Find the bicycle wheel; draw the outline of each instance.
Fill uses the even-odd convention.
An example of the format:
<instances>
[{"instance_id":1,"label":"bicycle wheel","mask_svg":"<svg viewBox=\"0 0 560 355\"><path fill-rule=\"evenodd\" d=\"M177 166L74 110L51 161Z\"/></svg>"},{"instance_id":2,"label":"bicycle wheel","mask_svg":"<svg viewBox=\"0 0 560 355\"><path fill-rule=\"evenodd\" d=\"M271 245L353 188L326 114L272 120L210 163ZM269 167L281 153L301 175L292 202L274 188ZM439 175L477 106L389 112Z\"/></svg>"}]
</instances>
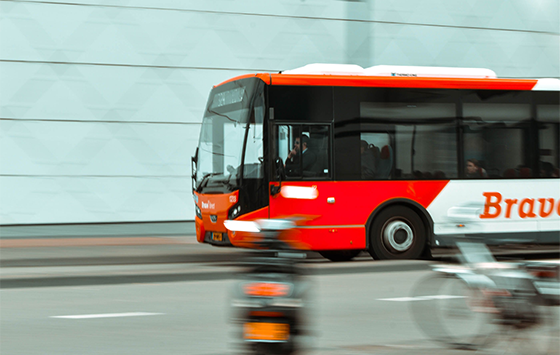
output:
<instances>
[{"instance_id":1,"label":"bicycle wheel","mask_svg":"<svg viewBox=\"0 0 560 355\"><path fill-rule=\"evenodd\" d=\"M443 274L436 274L420 281L413 289L413 296L411 304L412 316L421 331L434 341L442 343L449 347L459 349L477 349L487 346L493 339L498 327L492 322L493 316L489 311L490 307L484 307L484 299L481 292L468 286L464 281L453 275Z\"/></svg>"}]
</instances>

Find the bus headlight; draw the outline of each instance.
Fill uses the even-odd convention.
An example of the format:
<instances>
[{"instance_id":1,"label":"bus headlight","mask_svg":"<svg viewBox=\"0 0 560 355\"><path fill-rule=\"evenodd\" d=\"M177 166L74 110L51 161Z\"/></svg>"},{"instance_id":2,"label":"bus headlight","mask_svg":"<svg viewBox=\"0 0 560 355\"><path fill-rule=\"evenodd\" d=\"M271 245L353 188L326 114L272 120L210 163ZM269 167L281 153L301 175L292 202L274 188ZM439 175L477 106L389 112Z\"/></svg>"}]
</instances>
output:
<instances>
[{"instance_id":1,"label":"bus headlight","mask_svg":"<svg viewBox=\"0 0 560 355\"><path fill-rule=\"evenodd\" d=\"M196 217L200 218L201 220L202 218L202 216L200 208L196 205L195 206L195 211Z\"/></svg>"},{"instance_id":2,"label":"bus headlight","mask_svg":"<svg viewBox=\"0 0 560 355\"><path fill-rule=\"evenodd\" d=\"M241 213L241 206L237 204L236 204L229 210L228 217L229 220L232 220L239 216Z\"/></svg>"}]
</instances>

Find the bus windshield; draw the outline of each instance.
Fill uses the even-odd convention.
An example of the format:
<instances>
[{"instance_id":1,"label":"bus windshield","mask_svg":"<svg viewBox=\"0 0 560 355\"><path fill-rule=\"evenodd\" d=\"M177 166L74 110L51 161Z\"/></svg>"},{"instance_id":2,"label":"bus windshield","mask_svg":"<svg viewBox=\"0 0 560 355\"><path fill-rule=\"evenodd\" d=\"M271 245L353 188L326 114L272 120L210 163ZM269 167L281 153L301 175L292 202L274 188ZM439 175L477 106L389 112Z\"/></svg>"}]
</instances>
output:
<instances>
[{"instance_id":1,"label":"bus windshield","mask_svg":"<svg viewBox=\"0 0 560 355\"><path fill-rule=\"evenodd\" d=\"M262 107L262 88L255 79L245 79L218 86L211 92L203 119L199 141L196 174L196 190L202 193L204 189L216 193L232 192L239 187L242 169L246 178L249 174L256 178L261 177L262 165L262 124L264 111ZM261 88L260 95L255 95L257 86ZM245 165L242 161L246 147ZM245 141L249 147L243 146Z\"/></svg>"}]
</instances>

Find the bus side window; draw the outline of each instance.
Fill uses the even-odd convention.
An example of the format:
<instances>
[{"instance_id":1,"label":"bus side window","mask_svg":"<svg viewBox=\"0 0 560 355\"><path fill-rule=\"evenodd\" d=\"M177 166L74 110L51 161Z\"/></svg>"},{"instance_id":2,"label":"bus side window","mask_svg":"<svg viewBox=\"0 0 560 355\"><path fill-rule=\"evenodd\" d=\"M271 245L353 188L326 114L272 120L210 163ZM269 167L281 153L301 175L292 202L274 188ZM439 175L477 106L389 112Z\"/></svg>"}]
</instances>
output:
<instances>
[{"instance_id":1,"label":"bus side window","mask_svg":"<svg viewBox=\"0 0 560 355\"><path fill-rule=\"evenodd\" d=\"M537 105L537 118L539 122L539 162L539 172L538 176L545 178L556 178L560 177L559 166L560 168L560 157L558 144L558 140L560 136L560 110L558 105L546 104Z\"/></svg>"},{"instance_id":2,"label":"bus side window","mask_svg":"<svg viewBox=\"0 0 560 355\"><path fill-rule=\"evenodd\" d=\"M276 158L280 158L284 165L286 176L290 178L301 176L301 163L300 159L301 133L297 128L291 125L279 125L276 130L274 148L277 154Z\"/></svg>"},{"instance_id":3,"label":"bus side window","mask_svg":"<svg viewBox=\"0 0 560 355\"><path fill-rule=\"evenodd\" d=\"M363 180L382 179L387 179L391 177L391 172L393 167L394 159L393 150L390 143L390 138L388 133L384 133L362 132L360 136L360 146L361 176Z\"/></svg>"},{"instance_id":4,"label":"bus side window","mask_svg":"<svg viewBox=\"0 0 560 355\"><path fill-rule=\"evenodd\" d=\"M310 140L309 149L315 154L316 158L315 162L306 174L304 169L304 175L305 175L323 178L330 176L329 161L329 126L306 126L309 132Z\"/></svg>"},{"instance_id":5,"label":"bus side window","mask_svg":"<svg viewBox=\"0 0 560 355\"><path fill-rule=\"evenodd\" d=\"M511 178L530 178L535 176L533 164L528 153L531 149L529 145L531 133L531 105L524 103L487 103L477 102L473 103L465 102L463 106L463 140L464 160L463 164L465 168L463 178L492 178L496 179Z\"/></svg>"}]
</instances>

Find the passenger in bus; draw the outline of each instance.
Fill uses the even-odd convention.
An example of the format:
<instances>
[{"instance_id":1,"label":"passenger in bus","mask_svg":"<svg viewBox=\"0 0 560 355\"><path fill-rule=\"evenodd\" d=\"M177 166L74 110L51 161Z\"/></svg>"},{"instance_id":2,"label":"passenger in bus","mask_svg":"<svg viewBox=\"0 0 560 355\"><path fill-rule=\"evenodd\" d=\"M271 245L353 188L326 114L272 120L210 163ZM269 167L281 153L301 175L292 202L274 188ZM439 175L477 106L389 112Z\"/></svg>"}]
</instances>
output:
<instances>
[{"instance_id":1,"label":"passenger in bus","mask_svg":"<svg viewBox=\"0 0 560 355\"><path fill-rule=\"evenodd\" d=\"M376 167L377 161L374 150L378 148L373 145L370 147L367 141L361 140L360 144L361 158L361 175L362 179L374 179L377 168Z\"/></svg>"},{"instance_id":2,"label":"passenger in bus","mask_svg":"<svg viewBox=\"0 0 560 355\"><path fill-rule=\"evenodd\" d=\"M479 161L475 159L469 159L467 160L466 169L466 177L469 178L486 178L489 176L488 175L485 169L481 167Z\"/></svg>"},{"instance_id":3,"label":"passenger in bus","mask_svg":"<svg viewBox=\"0 0 560 355\"><path fill-rule=\"evenodd\" d=\"M519 173L519 177L522 178L527 178L532 177L532 170L529 168L525 166L519 166L518 169Z\"/></svg>"},{"instance_id":4,"label":"passenger in bus","mask_svg":"<svg viewBox=\"0 0 560 355\"><path fill-rule=\"evenodd\" d=\"M386 145L381 148L379 158L379 163L377 164L376 179L387 179L391 177L391 173L393 168L393 152L391 146Z\"/></svg>"},{"instance_id":5,"label":"passenger in bus","mask_svg":"<svg viewBox=\"0 0 560 355\"><path fill-rule=\"evenodd\" d=\"M308 148L309 142L309 137L302 133L301 138L302 141L300 146L300 137L296 138L294 143L294 147L289 153L285 163L286 173L287 176L300 176L303 174L300 170L300 157L302 157L301 169L303 169L303 173L312 171L312 168L317 160L317 156L313 151Z\"/></svg>"}]
</instances>

